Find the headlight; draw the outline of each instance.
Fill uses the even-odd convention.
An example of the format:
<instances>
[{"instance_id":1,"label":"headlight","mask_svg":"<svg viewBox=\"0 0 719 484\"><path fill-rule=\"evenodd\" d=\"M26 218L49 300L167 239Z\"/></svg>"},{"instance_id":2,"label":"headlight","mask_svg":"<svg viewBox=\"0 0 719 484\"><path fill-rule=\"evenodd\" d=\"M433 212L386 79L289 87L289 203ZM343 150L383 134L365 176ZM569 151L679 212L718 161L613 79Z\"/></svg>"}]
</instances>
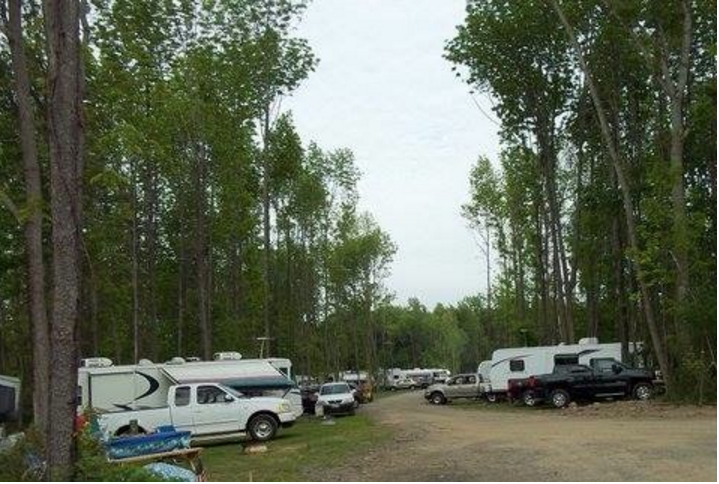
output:
<instances>
[{"instance_id":1,"label":"headlight","mask_svg":"<svg viewBox=\"0 0 719 484\"><path fill-rule=\"evenodd\" d=\"M289 403L285 402L284 402L279 405L279 412L282 413L289 412L291 411L291 407Z\"/></svg>"}]
</instances>

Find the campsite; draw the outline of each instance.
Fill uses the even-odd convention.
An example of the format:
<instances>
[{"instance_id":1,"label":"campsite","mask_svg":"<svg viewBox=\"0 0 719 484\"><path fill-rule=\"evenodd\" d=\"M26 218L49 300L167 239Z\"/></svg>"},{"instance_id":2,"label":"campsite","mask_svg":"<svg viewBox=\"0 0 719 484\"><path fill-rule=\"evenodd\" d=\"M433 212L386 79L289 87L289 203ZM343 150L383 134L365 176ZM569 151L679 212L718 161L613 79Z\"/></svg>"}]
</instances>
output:
<instances>
[{"instance_id":1,"label":"campsite","mask_svg":"<svg viewBox=\"0 0 719 484\"><path fill-rule=\"evenodd\" d=\"M0 0L0 480L17 481L677 481L714 480L717 468L717 13L716 0Z\"/></svg>"}]
</instances>

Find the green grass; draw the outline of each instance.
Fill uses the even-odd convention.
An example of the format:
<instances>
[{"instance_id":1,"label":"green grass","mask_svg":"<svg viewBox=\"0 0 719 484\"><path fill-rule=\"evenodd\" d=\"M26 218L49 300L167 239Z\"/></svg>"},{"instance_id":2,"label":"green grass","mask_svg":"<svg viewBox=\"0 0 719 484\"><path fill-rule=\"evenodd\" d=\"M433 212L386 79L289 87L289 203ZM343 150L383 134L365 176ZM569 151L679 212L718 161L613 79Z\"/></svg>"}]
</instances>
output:
<instances>
[{"instance_id":1,"label":"green grass","mask_svg":"<svg viewBox=\"0 0 719 484\"><path fill-rule=\"evenodd\" d=\"M240 444L236 443L207 447L201 455L210 481L297 481L314 480L313 473L322 471L322 467L337 465L356 453L387 438L390 432L377 425L363 414L349 417L335 417L335 425L322 425L319 418L302 417L291 429L280 429L276 439L267 443L267 452L256 454L245 454Z\"/></svg>"}]
</instances>

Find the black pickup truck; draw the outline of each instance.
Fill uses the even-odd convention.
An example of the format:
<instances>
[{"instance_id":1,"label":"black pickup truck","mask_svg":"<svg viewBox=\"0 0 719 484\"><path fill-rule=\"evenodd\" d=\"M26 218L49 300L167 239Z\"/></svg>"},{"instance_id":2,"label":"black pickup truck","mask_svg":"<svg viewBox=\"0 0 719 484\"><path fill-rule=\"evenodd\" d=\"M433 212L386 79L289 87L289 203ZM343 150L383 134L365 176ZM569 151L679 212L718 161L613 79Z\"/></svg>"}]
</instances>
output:
<instances>
[{"instance_id":1,"label":"black pickup truck","mask_svg":"<svg viewBox=\"0 0 719 484\"><path fill-rule=\"evenodd\" d=\"M514 389L510 381L510 390L521 391L521 398L526 404L533 405L541 401L546 401L555 407L560 408L565 406L573 400L594 400L613 397L632 397L642 401L650 398L654 392L654 374L647 370L630 368L618 362L614 362L607 372L584 365L556 365L553 373L534 376L520 382L515 382Z\"/></svg>"}]
</instances>

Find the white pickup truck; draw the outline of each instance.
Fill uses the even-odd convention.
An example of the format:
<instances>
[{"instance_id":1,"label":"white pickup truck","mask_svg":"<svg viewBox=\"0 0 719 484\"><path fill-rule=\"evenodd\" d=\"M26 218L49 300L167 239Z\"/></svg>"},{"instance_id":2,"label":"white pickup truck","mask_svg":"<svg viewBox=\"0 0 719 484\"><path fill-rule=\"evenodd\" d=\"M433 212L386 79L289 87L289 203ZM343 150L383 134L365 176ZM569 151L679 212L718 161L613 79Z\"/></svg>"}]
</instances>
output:
<instances>
[{"instance_id":1,"label":"white pickup truck","mask_svg":"<svg viewBox=\"0 0 719 484\"><path fill-rule=\"evenodd\" d=\"M142 433L153 431L158 427L171 425L180 431L190 431L193 441L215 440L240 437L248 434L253 440L264 441L272 439L280 426L288 427L294 424L296 417L289 402L283 398L265 397L248 398L229 388L218 384L200 383L194 384L172 385L168 391L168 405L164 407L102 413L98 415L99 425L107 435L116 436L131 434L136 431Z\"/></svg>"}]
</instances>

